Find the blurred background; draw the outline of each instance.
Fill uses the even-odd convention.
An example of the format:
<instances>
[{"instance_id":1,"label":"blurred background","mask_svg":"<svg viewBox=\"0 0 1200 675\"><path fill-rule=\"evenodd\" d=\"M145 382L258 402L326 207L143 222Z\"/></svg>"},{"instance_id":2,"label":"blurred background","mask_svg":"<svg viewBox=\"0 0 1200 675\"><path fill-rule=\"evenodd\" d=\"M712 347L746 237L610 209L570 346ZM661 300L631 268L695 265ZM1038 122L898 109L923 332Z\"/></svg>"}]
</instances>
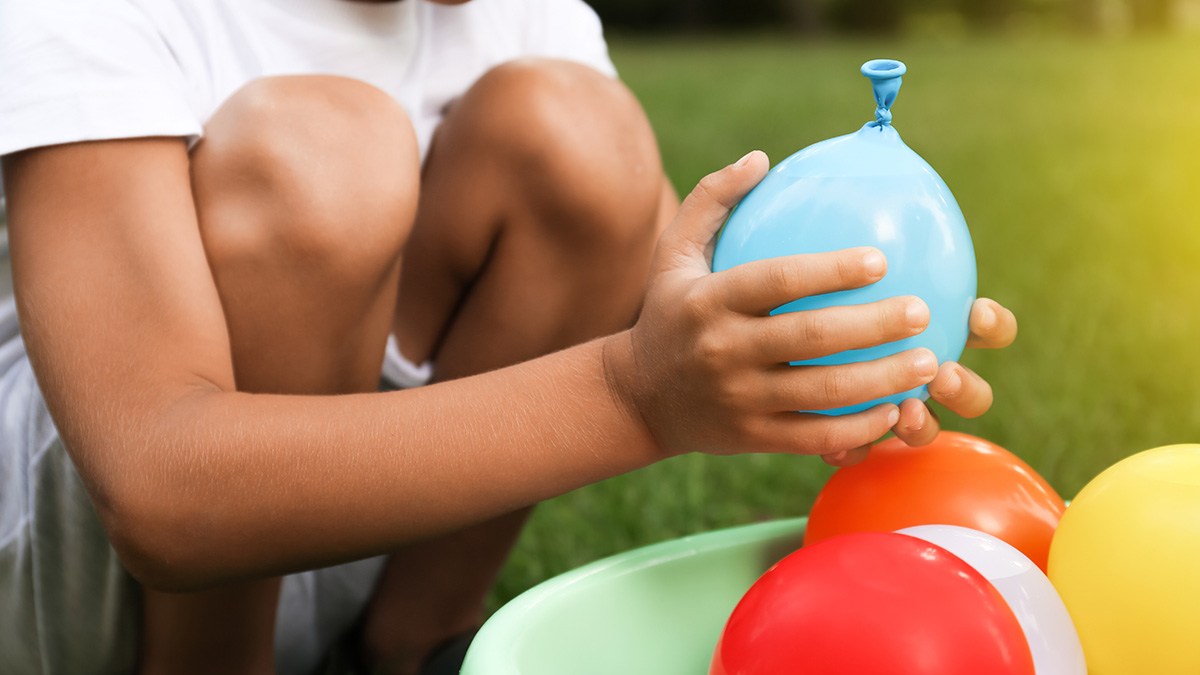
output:
<instances>
[{"instance_id":1,"label":"blurred background","mask_svg":"<svg viewBox=\"0 0 1200 675\"><path fill-rule=\"evenodd\" d=\"M718 32L768 29L802 35L836 35L857 34L897 35L932 28L938 32L972 30L992 31L1034 27L1070 30L1081 33L1125 31L1163 31L1200 21L1200 6L1192 0L745 0L737 3L724 0L589 0L610 31L651 33Z\"/></svg>"},{"instance_id":2,"label":"blurred background","mask_svg":"<svg viewBox=\"0 0 1200 675\"><path fill-rule=\"evenodd\" d=\"M1125 456L1160 445L1200 441L1200 151L1200 2L1191 0L589 0L605 22L613 59L655 126L668 174L683 195L705 174L759 147L775 162L814 142L853 131L874 117L870 87L857 68L871 58L897 58L908 64L893 123L906 142L941 174L961 205L975 240L981 295L994 297L1015 311L1022 327L1016 345L996 353L967 353L962 360L991 381L997 398L992 411L977 421L942 415L944 427L984 436L1023 457L1069 500L1090 478ZM705 530L805 514L831 470L817 458L753 455L731 458L685 456L560 497L539 507L505 571L492 603L496 606L545 578L617 551Z\"/></svg>"}]
</instances>

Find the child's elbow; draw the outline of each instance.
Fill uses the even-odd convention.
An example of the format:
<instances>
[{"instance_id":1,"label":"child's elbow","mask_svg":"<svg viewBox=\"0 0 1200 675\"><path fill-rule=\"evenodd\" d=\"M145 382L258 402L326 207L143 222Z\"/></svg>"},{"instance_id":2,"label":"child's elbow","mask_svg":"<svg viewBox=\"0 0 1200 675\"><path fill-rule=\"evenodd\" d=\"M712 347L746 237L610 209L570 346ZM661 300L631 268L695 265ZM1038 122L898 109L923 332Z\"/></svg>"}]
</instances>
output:
<instances>
[{"instance_id":1,"label":"child's elbow","mask_svg":"<svg viewBox=\"0 0 1200 675\"><path fill-rule=\"evenodd\" d=\"M187 564L188 553L162 525L147 521L143 516L127 512L101 516L111 544L126 571L145 587L161 591L180 591L193 589L199 584L194 572L188 572L195 564Z\"/></svg>"},{"instance_id":2,"label":"child's elbow","mask_svg":"<svg viewBox=\"0 0 1200 675\"><path fill-rule=\"evenodd\" d=\"M97 511L110 543L125 569L142 585L153 590L174 592L196 590L212 584L213 573L202 551L204 547L188 526L187 508L180 504L163 502L143 494L122 494L118 492L108 499L97 500Z\"/></svg>"}]
</instances>

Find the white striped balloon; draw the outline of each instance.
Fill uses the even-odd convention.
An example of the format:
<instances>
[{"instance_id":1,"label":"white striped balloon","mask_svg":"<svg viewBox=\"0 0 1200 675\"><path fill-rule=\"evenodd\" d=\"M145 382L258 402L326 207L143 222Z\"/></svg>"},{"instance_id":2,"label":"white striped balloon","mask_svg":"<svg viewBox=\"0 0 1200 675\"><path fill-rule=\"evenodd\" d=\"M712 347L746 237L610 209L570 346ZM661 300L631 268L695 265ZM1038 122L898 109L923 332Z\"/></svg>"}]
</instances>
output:
<instances>
[{"instance_id":1,"label":"white striped balloon","mask_svg":"<svg viewBox=\"0 0 1200 675\"><path fill-rule=\"evenodd\" d=\"M945 549L973 567L992 583L1012 609L1029 643L1037 675L1088 675L1079 637L1063 602L1049 580L1034 563L1014 547L991 535L974 529L949 525L923 525L901 529L896 532L925 540Z\"/></svg>"}]
</instances>

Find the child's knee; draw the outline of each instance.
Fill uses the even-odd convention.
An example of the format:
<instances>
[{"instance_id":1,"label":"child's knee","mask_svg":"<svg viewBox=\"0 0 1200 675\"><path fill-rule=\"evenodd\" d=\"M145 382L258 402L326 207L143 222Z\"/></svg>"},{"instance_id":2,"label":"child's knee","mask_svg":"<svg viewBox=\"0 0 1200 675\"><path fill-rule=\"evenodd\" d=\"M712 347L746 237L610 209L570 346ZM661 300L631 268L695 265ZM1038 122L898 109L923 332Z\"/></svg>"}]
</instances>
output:
<instances>
[{"instance_id":1,"label":"child's knee","mask_svg":"<svg viewBox=\"0 0 1200 675\"><path fill-rule=\"evenodd\" d=\"M586 66L566 61L540 59L509 62L487 72L453 109L446 124L472 127L467 133L507 165L527 205L540 210L559 236L566 234L577 250L652 245L655 233L654 224L663 183L661 162L653 132L639 103L623 84Z\"/></svg>"},{"instance_id":2,"label":"child's knee","mask_svg":"<svg viewBox=\"0 0 1200 675\"><path fill-rule=\"evenodd\" d=\"M213 116L193 154L193 188L206 250L213 265L261 260L266 256L293 256L309 270L354 273L391 266L407 237L415 213L419 173L418 151L411 125L401 106L383 92L362 82L336 76L269 77L250 83L230 97Z\"/></svg>"}]
</instances>

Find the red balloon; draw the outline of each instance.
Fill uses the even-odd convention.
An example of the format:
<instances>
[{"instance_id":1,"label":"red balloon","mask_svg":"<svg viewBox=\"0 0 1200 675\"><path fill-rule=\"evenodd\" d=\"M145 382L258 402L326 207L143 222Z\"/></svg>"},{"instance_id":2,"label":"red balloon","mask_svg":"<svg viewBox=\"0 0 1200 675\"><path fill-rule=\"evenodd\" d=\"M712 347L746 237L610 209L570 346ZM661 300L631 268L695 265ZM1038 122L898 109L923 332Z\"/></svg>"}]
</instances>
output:
<instances>
[{"instance_id":1,"label":"red balloon","mask_svg":"<svg viewBox=\"0 0 1200 675\"><path fill-rule=\"evenodd\" d=\"M942 524L963 526L991 534L1017 548L1045 572L1051 539L1066 506L1063 500L1047 482L1019 457L997 445L965 433L943 432L929 445L913 449L895 437L875 445L864 462L837 471L822 489L811 510L805 536L806 546L839 534L866 531L893 531L917 525Z\"/></svg>"},{"instance_id":2,"label":"red balloon","mask_svg":"<svg viewBox=\"0 0 1200 675\"><path fill-rule=\"evenodd\" d=\"M845 675L1034 675L1031 651L1018 622L1000 593L978 572L956 556L929 542L898 533L858 533L844 535L794 552L766 572L743 597L730 616L713 657L709 675Z\"/></svg>"}]
</instances>

